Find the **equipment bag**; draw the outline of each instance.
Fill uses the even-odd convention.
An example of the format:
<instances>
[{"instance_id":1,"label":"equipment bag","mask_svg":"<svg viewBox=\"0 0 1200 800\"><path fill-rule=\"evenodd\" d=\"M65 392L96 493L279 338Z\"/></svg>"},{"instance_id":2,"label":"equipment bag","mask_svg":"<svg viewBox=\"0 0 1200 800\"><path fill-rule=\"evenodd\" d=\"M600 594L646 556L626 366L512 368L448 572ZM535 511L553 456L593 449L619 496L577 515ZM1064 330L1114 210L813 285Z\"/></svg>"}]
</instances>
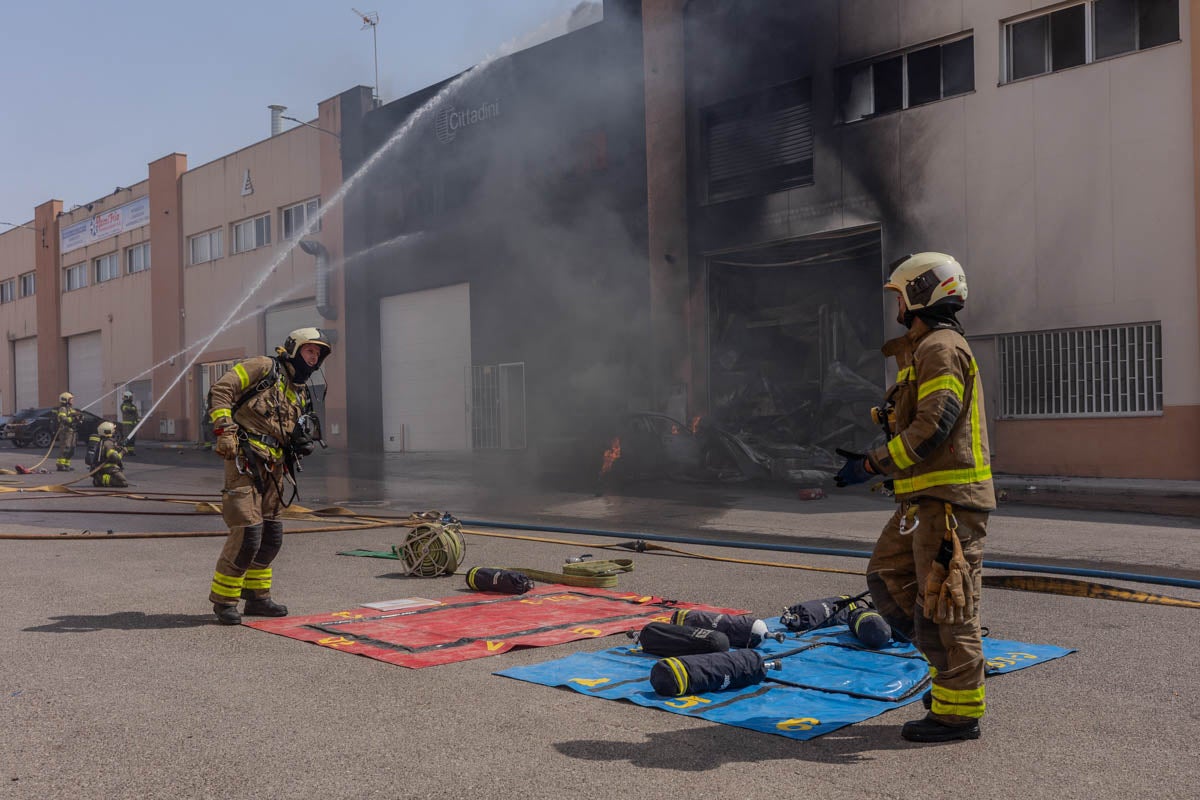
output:
<instances>
[{"instance_id":1,"label":"equipment bag","mask_svg":"<svg viewBox=\"0 0 1200 800\"><path fill-rule=\"evenodd\" d=\"M651 622L641 629L638 640L644 652L659 656L676 656L729 651L730 647L729 638L722 632L711 629L657 622Z\"/></svg>"},{"instance_id":2,"label":"equipment bag","mask_svg":"<svg viewBox=\"0 0 1200 800\"><path fill-rule=\"evenodd\" d=\"M680 656L661 659L651 667L650 682L655 692L663 696L674 697L730 689L738 689L762 682L766 676L766 664L760 653L747 649L739 649L727 652Z\"/></svg>"},{"instance_id":3,"label":"equipment bag","mask_svg":"<svg viewBox=\"0 0 1200 800\"><path fill-rule=\"evenodd\" d=\"M767 633L766 622L748 615L732 615L685 609L674 610L671 620L673 624L712 629L724 633L728 638L730 645L735 648L756 647L762 642Z\"/></svg>"},{"instance_id":4,"label":"equipment bag","mask_svg":"<svg viewBox=\"0 0 1200 800\"><path fill-rule=\"evenodd\" d=\"M466 582L470 588L478 591L493 592L508 594L523 594L534 588L534 582L526 575L518 571L495 568L475 567L467 571Z\"/></svg>"}]
</instances>

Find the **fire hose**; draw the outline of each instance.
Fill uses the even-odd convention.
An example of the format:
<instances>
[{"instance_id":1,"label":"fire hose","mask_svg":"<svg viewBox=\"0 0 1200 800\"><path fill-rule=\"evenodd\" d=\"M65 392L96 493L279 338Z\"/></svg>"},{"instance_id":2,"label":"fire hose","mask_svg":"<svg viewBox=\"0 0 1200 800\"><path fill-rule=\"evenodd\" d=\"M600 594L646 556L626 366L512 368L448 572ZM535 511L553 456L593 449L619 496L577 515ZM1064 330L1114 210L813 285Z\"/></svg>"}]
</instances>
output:
<instances>
[{"instance_id":1,"label":"fire hose","mask_svg":"<svg viewBox=\"0 0 1200 800\"><path fill-rule=\"evenodd\" d=\"M464 526L622 538L637 537L627 542L587 545L599 549L621 549L723 562L858 575L865 574L854 570L725 557L694 553L667 546L650 544L655 541L869 559L870 551L742 541L713 541L700 538L648 533L510 523L482 520L460 520ZM1200 609L1200 601L1166 596L1081 580L1032 576L983 576L982 585L997 588ZM1200 581L1148 574L984 560L985 568L1088 577L1200 589ZM316 519L331 516L352 517L362 521L357 524L290 530L286 533L317 533L395 527L411 527L421 522L414 516L359 515L348 509L333 507L311 512ZM87 534L20 534L0 533L0 539L35 540L170 538L225 536L227 531L155 532L113 534L100 537ZM479 536L579 546L578 542L466 529L461 533ZM85 496L62 485L58 487L34 487L23 490L0 488L10 491L65 491L77 496ZM145 500L150 498L134 493L105 492L99 496L121 496ZM155 512L104 511L95 513L134 513L151 515ZM161 501L181 501L175 496L166 496ZM175 511L163 515L179 515Z\"/></svg>"}]
</instances>

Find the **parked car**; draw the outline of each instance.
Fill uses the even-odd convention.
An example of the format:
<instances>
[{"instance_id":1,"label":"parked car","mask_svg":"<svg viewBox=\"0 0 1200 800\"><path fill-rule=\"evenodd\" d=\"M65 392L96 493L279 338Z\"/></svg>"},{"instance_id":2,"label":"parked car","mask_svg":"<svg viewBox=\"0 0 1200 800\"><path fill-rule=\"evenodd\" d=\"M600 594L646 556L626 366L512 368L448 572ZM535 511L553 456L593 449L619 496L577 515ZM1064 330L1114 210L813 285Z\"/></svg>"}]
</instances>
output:
<instances>
[{"instance_id":1,"label":"parked car","mask_svg":"<svg viewBox=\"0 0 1200 800\"><path fill-rule=\"evenodd\" d=\"M23 448L31 445L40 449L48 449L54 437L56 406L47 408L25 409L19 411L10 418L2 433L3 437L10 439L16 447ZM81 410L82 420L77 431L77 446L86 444L88 437L94 433L104 419L88 411Z\"/></svg>"}]
</instances>

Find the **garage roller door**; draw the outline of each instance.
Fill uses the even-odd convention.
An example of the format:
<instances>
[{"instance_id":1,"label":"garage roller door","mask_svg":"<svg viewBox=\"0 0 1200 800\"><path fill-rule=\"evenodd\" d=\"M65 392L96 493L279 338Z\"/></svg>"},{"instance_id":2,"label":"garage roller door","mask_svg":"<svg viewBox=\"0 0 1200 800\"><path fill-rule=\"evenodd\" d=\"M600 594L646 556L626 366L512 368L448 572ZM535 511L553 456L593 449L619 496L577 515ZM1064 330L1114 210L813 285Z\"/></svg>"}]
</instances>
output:
<instances>
[{"instance_id":1,"label":"garage roller door","mask_svg":"<svg viewBox=\"0 0 1200 800\"><path fill-rule=\"evenodd\" d=\"M84 408L105 394L104 383L104 367L102 337L100 331L67 337L68 361L68 390L75 395L75 407Z\"/></svg>"},{"instance_id":2,"label":"garage roller door","mask_svg":"<svg viewBox=\"0 0 1200 800\"><path fill-rule=\"evenodd\" d=\"M32 337L14 341L15 406L14 410L38 407L38 370L37 337Z\"/></svg>"},{"instance_id":3,"label":"garage roller door","mask_svg":"<svg viewBox=\"0 0 1200 800\"><path fill-rule=\"evenodd\" d=\"M467 383L471 364L470 301L469 284L458 284L441 288L386 297L380 302L381 336L383 450L388 451L453 451L470 449L470 420Z\"/></svg>"}]
</instances>

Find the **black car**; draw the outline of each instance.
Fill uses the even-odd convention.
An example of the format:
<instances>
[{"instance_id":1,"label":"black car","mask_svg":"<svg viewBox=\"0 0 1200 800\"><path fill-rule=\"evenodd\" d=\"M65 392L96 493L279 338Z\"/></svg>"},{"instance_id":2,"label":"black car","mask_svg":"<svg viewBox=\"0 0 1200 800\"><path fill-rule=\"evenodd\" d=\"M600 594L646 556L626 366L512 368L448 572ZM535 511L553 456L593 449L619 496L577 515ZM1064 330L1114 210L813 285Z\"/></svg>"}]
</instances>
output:
<instances>
[{"instance_id":1,"label":"black car","mask_svg":"<svg viewBox=\"0 0 1200 800\"><path fill-rule=\"evenodd\" d=\"M3 429L3 437L10 439L16 447L23 448L31 445L40 449L48 449L54 437L56 407L22 409L13 415ZM82 420L77 430L77 447L81 444L85 445L89 436L95 433L98 426L104 419L86 410L81 410Z\"/></svg>"}]
</instances>

